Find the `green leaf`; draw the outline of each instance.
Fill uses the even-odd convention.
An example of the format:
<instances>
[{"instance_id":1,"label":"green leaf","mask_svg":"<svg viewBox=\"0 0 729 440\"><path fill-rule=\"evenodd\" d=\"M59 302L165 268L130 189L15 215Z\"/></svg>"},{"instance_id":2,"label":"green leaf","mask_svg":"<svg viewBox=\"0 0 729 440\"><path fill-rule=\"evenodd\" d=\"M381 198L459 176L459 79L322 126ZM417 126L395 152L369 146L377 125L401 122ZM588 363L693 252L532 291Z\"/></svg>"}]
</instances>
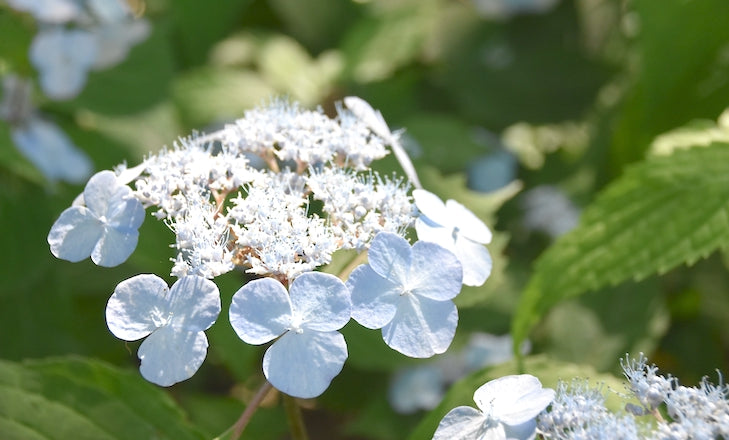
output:
<instances>
[{"instance_id":1,"label":"green leaf","mask_svg":"<svg viewBox=\"0 0 729 440\"><path fill-rule=\"evenodd\" d=\"M4 439L166 439L202 439L202 435L186 423L182 412L164 391L146 382L135 372L121 371L101 362L79 358L65 358L17 363L0 361L0 436Z\"/></svg>"},{"instance_id":2,"label":"green leaf","mask_svg":"<svg viewBox=\"0 0 729 440\"><path fill-rule=\"evenodd\" d=\"M523 293L512 327L516 346L525 339L529 330L540 318L548 308L561 300L592 290L630 280L640 280L657 273L661 274L683 263L691 264L718 249L729 247L729 144L715 143L710 146L677 151L673 155L651 158L628 169L623 176L606 188L583 214L578 227L555 242L537 261L535 273Z\"/></svg>"},{"instance_id":3,"label":"green leaf","mask_svg":"<svg viewBox=\"0 0 729 440\"><path fill-rule=\"evenodd\" d=\"M473 400L473 395L477 388L489 381L506 375L519 374L516 363L512 361L501 365L484 369L473 373L455 383L448 392L437 408L428 414L407 439L412 440L426 440L431 439L438 425L442 419L449 411L458 406L466 406L477 407ZM573 378L589 379L591 385L603 384L604 388L616 390L623 390L623 382L610 374L598 374L593 367L554 361L544 356L534 356L525 359L525 373L531 374L538 377L544 387L555 389L559 381L569 381ZM612 410L623 409L624 403L616 393L607 393L606 407Z\"/></svg>"}]
</instances>

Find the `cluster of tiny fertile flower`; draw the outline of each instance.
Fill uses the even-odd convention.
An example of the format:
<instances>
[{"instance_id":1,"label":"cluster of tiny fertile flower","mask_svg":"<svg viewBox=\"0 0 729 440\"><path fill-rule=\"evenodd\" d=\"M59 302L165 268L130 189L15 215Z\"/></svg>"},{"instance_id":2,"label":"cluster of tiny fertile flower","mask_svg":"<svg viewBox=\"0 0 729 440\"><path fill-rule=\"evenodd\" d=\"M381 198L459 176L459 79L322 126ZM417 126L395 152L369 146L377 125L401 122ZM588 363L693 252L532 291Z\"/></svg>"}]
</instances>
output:
<instances>
[{"instance_id":1,"label":"cluster of tiny fertile flower","mask_svg":"<svg viewBox=\"0 0 729 440\"><path fill-rule=\"evenodd\" d=\"M52 100L66 100L74 98L83 90L89 70L107 70L123 61L131 47L147 38L150 30L149 23L142 19L135 19L127 2L123 0L7 0L7 5L17 11L31 14L37 22L38 31L29 48L29 60L38 72L38 82L45 96ZM62 180L73 183L82 183L92 172L92 162L54 122L50 121L36 109L32 101L32 84L30 79L8 73L3 79L3 100L0 104L0 120L6 121L11 127L11 138L18 149L50 181Z\"/></svg>"},{"instance_id":2,"label":"cluster of tiny fertile flower","mask_svg":"<svg viewBox=\"0 0 729 440\"><path fill-rule=\"evenodd\" d=\"M729 439L729 388L726 384L712 385L705 377L697 387L680 386L675 377L658 375L656 365L649 365L642 354L636 359L625 358L621 363L628 382L629 397L639 403L626 403L624 412L614 413L605 407L605 398L601 389L591 388L584 382L576 381L569 385L562 383L558 387L555 399L548 411L542 412L536 421L540 434L547 439L571 440L582 439L637 439L665 440L702 439Z\"/></svg>"},{"instance_id":3,"label":"cluster of tiny fertile flower","mask_svg":"<svg viewBox=\"0 0 729 440\"><path fill-rule=\"evenodd\" d=\"M315 397L322 393L342 368L348 351L340 329L352 318L370 329L381 329L384 343L407 356L423 358L446 352L455 334L459 314L452 300L460 291L462 284L481 285L490 273L491 259L484 245L491 240L491 231L469 211L453 200L444 201L420 188L409 197L409 184L402 179L382 177L370 169L371 162L386 156L388 145L396 153L410 179L418 182L396 135L390 132L380 114L359 98L348 97L332 119L319 110L309 111L281 99L246 113L243 118L213 134L187 138L145 159L140 166L100 172L90 178L82 195L59 217L47 237L53 255L74 262L90 257L96 264L109 267L123 263L135 250L146 207L175 233L176 254L170 274L179 279L170 287L157 275L141 274L119 283L108 303L106 317L109 328L118 338L130 341L146 338L138 350L143 377L165 387L193 376L206 357L208 342L204 332L216 321L221 310L219 291L211 279L238 268L256 277L234 293L229 315L233 329L244 342L257 345L275 341L264 354L263 373L273 386L295 397ZM314 270L331 262L333 253L341 249L366 250L369 263L357 266L346 281ZM421 239L412 246L404 237L407 229L415 226ZM250 164L257 155L267 165L258 169Z\"/></svg>"}]
</instances>

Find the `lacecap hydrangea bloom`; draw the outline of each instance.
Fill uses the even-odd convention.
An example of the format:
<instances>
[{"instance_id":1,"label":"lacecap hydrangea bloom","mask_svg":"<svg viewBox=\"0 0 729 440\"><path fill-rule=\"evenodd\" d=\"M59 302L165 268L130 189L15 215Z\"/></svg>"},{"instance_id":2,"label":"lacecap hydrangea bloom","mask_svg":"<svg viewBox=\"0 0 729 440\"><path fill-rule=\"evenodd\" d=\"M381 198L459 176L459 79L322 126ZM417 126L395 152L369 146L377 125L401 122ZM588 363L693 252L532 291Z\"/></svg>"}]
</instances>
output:
<instances>
[{"instance_id":1,"label":"lacecap hydrangea bloom","mask_svg":"<svg viewBox=\"0 0 729 440\"><path fill-rule=\"evenodd\" d=\"M412 246L403 238L392 233L381 232L372 240L368 255L369 264L359 266L350 274L347 284L352 293L352 317L363 326L372 329L382 328L383 339L388 346L410 357L426 358L446 351L455 335L458 319L457 309L452 300L461 290L462 278L461 265L455 255L437 244L419 241Z\"/></svg>"},{"instance_id":2,"label":"lacecap hydrangea bloom","mask_svg":"<svg viewBox=\"0 0 729 440\"><path fill-rule=\"evenodd\" d=\"M263 372L269 382L279 390L294 397L309 398L316 397L325 391L334 377L339 374L348 355L345 339L338 331L350 320L351 308L349 293L343 282L335 276L318 272L307 272L297 277L291 285L289 293L280 282L268 277L252 281L243 286L233 297L230 312L230 321L238 336L246 343L257 345L276 340L267 350L263 359Z\"/></svg>"},{"instance_id":3,"label":"lacecap hydrangea bloom","mask_svg":"<svg viewBox=\"0 0 729 440\"><path fill-rule=\"evenodd\" d=\"M189 378L197 371L207 355L208 341L204 332L215 322L221 310L220 296L217 286L211 281L199 276L183 276L169 288L164 280L154 275L144 274L120 282L107 303L106 318L108 327L115 336L126 341L134 341L146 337L145 341L139 346L138 355L141 361L140 372L146 380L162 386L169 386Z\"/></svg>"},{"instance_id":4,"label":"lacecap hydrangea bloom","mask_svg":"<svg viewBox=\"0 0 729 440\"><path fill-rule=\"evenodd\" d=\"M450 411L441 421L432 440L501 440L512 439L525 440L534 438L536 431L536 417L553 401L555 394L553 389L543 389L540 380L530 374L505 376L488 382L477 389L473 395L478 409L467 406L460 406Z\"/></svg>"}]
</instances>

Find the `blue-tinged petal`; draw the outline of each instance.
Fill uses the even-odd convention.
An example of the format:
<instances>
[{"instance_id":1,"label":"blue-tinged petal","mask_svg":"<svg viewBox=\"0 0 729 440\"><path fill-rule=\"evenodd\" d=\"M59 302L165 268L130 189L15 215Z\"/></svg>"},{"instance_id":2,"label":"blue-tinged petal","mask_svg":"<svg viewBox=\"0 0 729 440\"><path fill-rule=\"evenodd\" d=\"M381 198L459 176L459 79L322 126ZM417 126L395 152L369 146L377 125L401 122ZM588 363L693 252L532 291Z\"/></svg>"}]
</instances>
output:
<instances>
[{"instance_id":1,"label":"blue-tinged petal","mask_svg":"<svg viewBox=\"0 0 729 440\"><path fill-rule=\"evenodd\" d=\"M104 231L102 223L85 207L70 207L63 211L52 227L47 238L52 254L58 258L73 262L77 262L89 257Z\"/></svg>"},{"instance_id":2,"label":"blue-tinged petal","mask_svg":"<svg viewBox=\"0 0 729 440\"><path fill-rule=\"evenodd\" d=\"M483 284L490 275L492 268L492 260L490 254L484 245L474 242L464 237L458 237L455 246L455 253L462 265L463 269L463 284L471 286L479 286Z\"/></svg>"},{"instance_id":3,"label":"blue-tinged petal","mask_svg":"<svg viewBox=\"0 0 729 440\"><path fill-rule=\"evenodd\" d=\"M388 279L393 282L402 284L406 282L410 269L412 254L411 246L405 239L393 233L385 232L380 232L375 237L371 243L368 255L369 264L376 273L383 277Z\"/></svg>"},{"instance_id":4,"label":"blue-tinged petal","mask_svg":"<svg viewBox=\"0 0 729 440\"><path fill-rule=\"evenodd\" d=\"M488 430L487 419L481 412L471 407L465 406L459 406L450 411L441 421L433 437L433 440L483 440L485 435Z\"/></svg>"},{"instance_id":5,"label":"blue-tinged petal","mask_svg":"<svg viewBox=\"0 0 729 440\"><path fill-rule=\"evenodd\" d=\"M543 389L540 380L530 374L505 376L488 382L477 389L474 394L474 400L479 408L484 412L503 423L516 426L526 422L534 418L551 403L554 398L554 391L550 389Z\"/></svg>"},{"instance_id":6,"label":"blue-tinged petal","mask_svg":"<svg viewBox=\"0 0 729 440\"><path fill-rule=\"evenodd\" d=\"M268 381L279 390L291 396L302 398L312 398L320 395L327 389L332 379L339 374L348 355L344 337L338 332L321 332L306 330L300 333L294 331L288 332L279 339L266 351L263 361L263 371Z\"/></svg>"},{"instance_id":7,"label":"blue-tinged petal","mask_svg":"<svg viewBox=\"0 0 729 440\"><path fill-rule=\"evenodd\" d=\"M428 191L420 189L415 189L412 193L416 206L420 212L431 220L435 224L446 227L453 224L456 219L452 219L446 208L446 206L440 198L434 194Z\"/></svg>"},{"instance_id":8,"label":"blue-tinged petal","mask_svg":"<svg viewBox=\"0 0 729 440\"><path fill-rule=\"evenodd\" d=\"M183 277L176 281L170 289L169 299L170 303L170 311L172 315L169 325L179 329L183 329L187 331L203 331L209 328L216 320L221 310L220 294L217 285L213 282L203 277L191 275Z\"/></svg>"},{"instance_id":9,"label":"blue-tinged petal","mask_svg":"<svg viewBox=\"0 0 729 440\"><path fill-rule=\"evenodd\" d=\"M149 274L142 274L120 282L116 287L107 304L106 311L106 320L110 331L117 337L123 340L134 341L142 338L148 335L160 326L166 325L169 319L169 312L167 295L169 290L165 281L155 275Z\"/></svg>"},{"instance_id":10,"label":"blue-tinged petal","mask_svg":"<svg viewBox=\"0 0 729 440\"><path fill-rule=\"evenodd\" d=\"M83 192L84 200L87 207L97 216L106 218L110 202L115 202L114 197L119 190L120 185L117 180L115 173L108 170L103 170L93 175L89 180Z\"/></svg>"},{"instance_id":11,"label":"blue-tinged petal","mask_svg":"<svg viewBox=\"0 0 729 440\"><path fill-rule=\"evenodd\" d=\"M415 226L416 232L419 240L438 244L450 251L455 253L455 241L456 237L453 228L449 228L438 225L428 218L421 215L416 221Z\"/></svg>"},{"instance_id":12,"label":"blue-tinged petal","mask_svg":"<svg viewBox=\"0 0 729 440\"><path fill-rule=\"evenodd\" d=\"M61 180L73 183L81 183L86 180L91 173L93 166L88 156L74 145L72 141L58 126L32 114L25 124L12 130L11 135L16 146L50 181Z\"/></svg>"},{"instance_id":13,"label":"blue-tinged petal","mask_svg":"<svg viewBox=\"0 0 729 440\"><path fill-rule=\"evenodd\" d=\"M460 292L462 285L462 267L456 255L439 245L431 242L419 241L413 245L413 258L408 289L415 294L440 301L453 299Z\"/></svg>"},{"instance_id":14,"label":"blue-tinged petal","mask_svg":"<svg viewBox=\"0 0 729 440\"><path fill-rule=\"evenodd\" d=\"M119 185L117 190L112 197L107 208L106 216L108 225L120 231L136 231L141 225L144 219L145 211L140 201L133 196L130 188L125 185Z\"/></svg>"},{"instance_id":15,"label":"blue-tinged petal","mask_svg":"<svg viewBox=\"0 0 729 440\"><path fill-rule=\"evenodd\" d=\"M537 428L536 417L517 425L506 425L508 424L500 425L503 427L507 440L534 440L536 436L536 426Z\"/></svg>"},{"instance_id":16,"label":"blue-tinged petal","mask_svg":"<svg viewBox=\"0 0 729 440\"><path fill-rule=\"evenodd\" d=\"M446 209L453 220L453 222L458 228L458 233L478 243L485 244L489 244L492 238L492 234L488 227L474 214L460 203L454 200L448 200L446 203Z\"/></svg>"},{"instance_id":17,"label":"blue-tinged petal","mask_svg":"<svg viewBox=\"0 0 729 440\"><path fill-rule=\"evenodd\" d=\"M99 239L91 254L91 258L94 263L103 267L114 267L124 262L133 252L138 242L139 231L120 232L112 228L105 227L102 235Z\"/></svg>"},{"instance_id":18,"label":"blue-tinged petal","mask_svg":"<svg viewBox=\"0 0 729 440\"><path fill-rule=\"evenodd\" d=\"M349 290L339 278L333 275L319 272L307 272L297 277L293 282L289 291L292 305L293 313L305 328L318 331L332 331L340 329L351 319L351 302Z\"/></svg>"},{"instance_id":19,"label":"blue-tinged petal","mask_svg":"<svg viewBox=\"0 0 729 440\"><path fill-rule=\"evenodd\" d=\"M233 297L229 312L229 316L231 324L238 335L243 341L249 344L259 345L269 342L282 334L290 328L292 319L292 311L289 296L284 286L279 282L270 278L263 278L249 282L236 292Z\"/></svg>"},{"instance_id":20,"label":"blue-tinged petal","mask_svg":"<svg viewBox=\"0 0 729 440\"><path fill-rule=\"evenodd\" d=\"M458 316L455 304L451 301L435 301L425 297L409 294L401 297L395 317L382 330L384 340L388 346L407 356L417 358L425 358L445 352L451 343L456 331Z\"/></svg>"},{"instance_id":21,"label":"blue-tinged petal","mask_svg":"<svg viewBox=\"0 0 729 440\"><path fill-rule=\"evenodd\" d=\"M403 290L402 286L395 284L379 275L368 265L359 265L350 275L346 284L351 293L352 309L352 318L365 327L372 329L378 329L390 322L396 313L398 301Z\"/></svg>"},{"instance_id":22,"label":"blue-tinged petal","mask_svg":"<svg viewBox=\"0 0 729 440\"><path fill-rule=\"evenodd\" d=\"M176 331L172 326L164 326L152 333L139 347L138 356L141 361L140 372L145 379L160 386L169 386L187 379L194 375L204 361L207 353L208 343L205 333L201 332Z\"/></svg>"}]
</instances>

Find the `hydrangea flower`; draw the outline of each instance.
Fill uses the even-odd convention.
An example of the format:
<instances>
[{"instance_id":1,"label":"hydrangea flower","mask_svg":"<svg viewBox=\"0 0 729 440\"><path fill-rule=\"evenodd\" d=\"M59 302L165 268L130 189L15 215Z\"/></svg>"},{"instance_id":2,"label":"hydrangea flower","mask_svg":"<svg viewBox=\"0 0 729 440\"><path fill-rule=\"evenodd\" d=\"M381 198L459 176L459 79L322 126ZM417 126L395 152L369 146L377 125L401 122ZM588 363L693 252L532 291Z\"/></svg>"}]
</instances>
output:
<instances>
[{"instance_id":1,"label":"hydrangea flower","mask_svg":"<svg viewBox=\"0 0 729 440\"><path fill-rule=\"evenodd\" d=\"M221 310L221 303L217 286L211 281L199 276L188 276L181 278L169 289L165 281L155 275L143 274L120 282L107 303L106 318L108 327L115 336L125 341L134 341L147 337L138 349L138 356L141 361L140 372L145 379L161 386L169 386L189 378L196 372L206 357L208 342L204 332L215 322Z\"/></svg>"},{"instance_id":2,"label":"hydrangea flower","mask_svg":"<svg viewBox=\"0 0 729 440\"><path fill-rule=\"evenodd\" d=\"M144 219L144 209L139 201L133 196L130 188L118 182L116 175L111 171L101 171L90 178L83 192L83 199L85 206L78 205L70 207L63 211L52 227L47 238L52 254L58 258L74 262L80 261L90 256L93 262L99 266L112 267L123 263L135 249L138 239L138 230Z\"/></svg>"},{"instance_id":3,"label":"hydrangea flower","mask_svg":"<svg viewBox=\"0 0 729 440\"><path fill-rule=\"evenodd\" d=\"M455 255L437 244L419 241L412 246L404 239L393 233L381 232L372 240L368 256L370 264L357 267L346 282L352 293L352 317L363 326L372 329L382 328L383 340L392 348L410 357L425 358L445 352L454 337L458 319L457 309L452 300L460 291L462 279L461 265Z\"/></svg>"},{"instance_id":4,"label":"hydrangea flower","mask_svg":"<svg viewBox=\"0 0 729 440\"><path fill-rule=\"evenodd\" d=\"M334 377L339 374L348 355L346 343L342 334L338 332L350 319L351 306L348 289L340 279L332 275L316 272L305 272L292 281L289 293L279 281L269 278L262 278L249 282L234 294L230 310L230 321L238 336L246 343L258 345L277 339L267 350L263 359L263 372L268 381L279 390L294 397L311 398L318 396L326 390Z\"/></svg>"},{"instance_id":5,"label":"hydrangea flower","mask_svg":"<svg viewBox=\"0 0 729 440\"><path fill-rule=\"evenodd\" d=\"M422 213L415 225L419 240L437 243L455 254L463 266L463 284L471 286L481 286L491 273L492 265L491 257L484 245L491 241L492 235L488 227L469 210L455 200L449 200L444 204L440 198L425 190L416 189L412 193L416 206Z\"/></svg>"},{"instance_id":6,"label":"hydrangea flower","mask_svg":"<svg viewBox=\"0 0 729 440\"><path fill-rule=\"evenodd\" d=\"M70 21L77 18L81 12L80 4L74 0L7 0L7 4L14 9L31 13L39 21L50 23L62 23Z\"/></svg>"},{"instance_id":7,"label":"hydrangea flower","mask_svg":"<svg viewBox=\"0 0 729 440\"><path fill-rule=\"evenodd\" d=\"M70 99L78 95L83 88L89 70L95 62L98 48L95 37L88 31L77 29L67 30L61 27L54 27L39 32L35 37L31 45L29 57L32 63L39 72L39 82L45 94L51 99L60 100Z\"/></svg>"},{"instance_id":8,"label":"hydrangea flower","mask_svg":"<svg viewBox=\"0 0 729 440\"><path fill-rule=\"evenodd\" d=\"M553 389L543 389L540 381L531 374L505 376L488 382L477 389L473 397L479 410L466 406L460 406L450 411L441 421L432 440L479 440L483 439L494 440L517 439L522 440L535 438L536 417L553 401L555 394Z\"/></svg>"}]
</instances>

